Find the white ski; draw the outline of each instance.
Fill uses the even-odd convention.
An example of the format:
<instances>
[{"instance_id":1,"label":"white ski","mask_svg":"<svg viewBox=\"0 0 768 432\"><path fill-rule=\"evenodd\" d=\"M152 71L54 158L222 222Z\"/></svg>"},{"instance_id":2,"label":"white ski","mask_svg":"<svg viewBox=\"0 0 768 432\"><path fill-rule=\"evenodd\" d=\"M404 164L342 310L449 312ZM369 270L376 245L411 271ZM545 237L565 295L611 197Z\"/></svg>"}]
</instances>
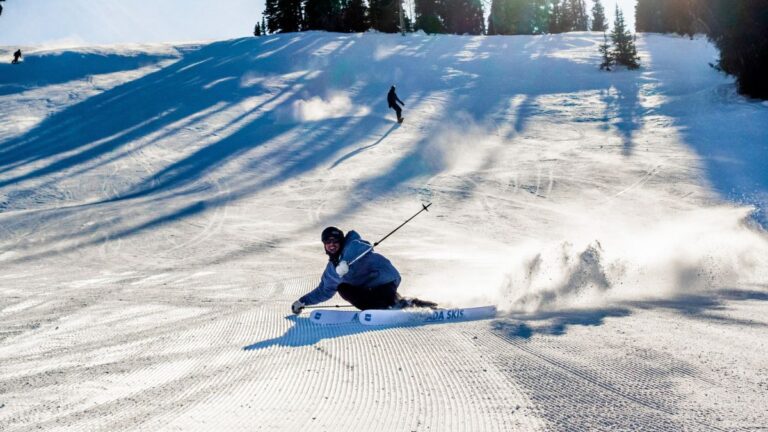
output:
<instances>
[{"instance_id":1,"label":"white ski","mask_svg":"<svg viewBox=\"0 0 768 432\"><path fill-rule=\"evenodd\" d=\"M390 325L421 324L443 322L465 321L491 318L496 315L496 306L483 306L481 307L445 309L423 309L377 310L365 310L359 313L359 322L365 325Z\"/></svg>"},{"instance_id":2,"label":"white ski","mask_svg":"<svg viewBox=\"0 0 768 432\"><path fill-rule=\"evenodd\" d=\"M329 309L316 309L311 312L309 318L311 322L320 325L340 324L351 323L357 323L359 311L355 310L349 311Z\"/></svg>"}]
</instances>

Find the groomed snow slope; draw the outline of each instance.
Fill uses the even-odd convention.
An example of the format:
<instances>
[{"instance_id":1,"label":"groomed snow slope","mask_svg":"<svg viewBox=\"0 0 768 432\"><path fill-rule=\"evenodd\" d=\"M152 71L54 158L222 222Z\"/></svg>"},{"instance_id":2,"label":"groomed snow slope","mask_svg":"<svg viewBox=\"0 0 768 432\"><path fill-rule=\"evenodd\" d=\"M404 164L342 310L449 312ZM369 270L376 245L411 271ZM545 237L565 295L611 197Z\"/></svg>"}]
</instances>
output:
<instances>
[{"instance_id":1,"label":"groomed snow slope","mask_svg":"<svg viewBox=\"0 0 768 432\"><path fill-rule=\"evenodd\" d=\"M706 66L717 54L706 40L647 35L637 38L643 70L598 72L598 33L527 37L341 35L310 32L217 42L205 45L96 48L73 51L27 50L23 64L0 67L0 430L467 430L759 430L768 424L768 241L764 230L768 197L768 106L736 96L732 81ZM405 278L400 291L454 306L498 305L502 312L493 320L403 328L319 327L290 314L289 304L314 286L325 263L318 232L330 223L376 241L427 202L433 206L376 249L395 262ZM405 122L398 126L383 97L392 83L405 103Z\"/></svg>"}]
</instances>

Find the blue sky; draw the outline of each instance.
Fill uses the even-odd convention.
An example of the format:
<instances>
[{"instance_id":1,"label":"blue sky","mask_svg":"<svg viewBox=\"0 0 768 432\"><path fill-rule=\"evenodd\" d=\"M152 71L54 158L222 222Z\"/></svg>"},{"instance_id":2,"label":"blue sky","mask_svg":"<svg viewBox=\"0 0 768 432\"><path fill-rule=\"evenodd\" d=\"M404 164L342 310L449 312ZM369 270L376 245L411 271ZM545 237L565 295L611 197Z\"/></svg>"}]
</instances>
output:
<instances>
[{"instance_id":1,"label":"blue sky","mask_svg":"<svg viewBox=\"0 0 768 432\"><path fill-rule=\"evenodd\" d=\"M0 22L0 46L29 46L167 42L221 39L227 39L251 35L255 23L259 20L264 7L264 0L156 0L144 2L131 2L123 0L6 0ZM635 0L602 0L611 20L616 2L623 8L629 27L633 26Z\"/></svg>"},{"instance_id":2,"label":"blue sky","mask_svg":"<svg viewBox=\"0 0 768 432\"><path fill-rule=\"evenodd\" d=\"M15 45L100 44L226 39L251 35L256 21L260 19L264 0L155 0L143 2L119 0L6 0L0 22L0 45Z\"/></svg>"}]
</instances>

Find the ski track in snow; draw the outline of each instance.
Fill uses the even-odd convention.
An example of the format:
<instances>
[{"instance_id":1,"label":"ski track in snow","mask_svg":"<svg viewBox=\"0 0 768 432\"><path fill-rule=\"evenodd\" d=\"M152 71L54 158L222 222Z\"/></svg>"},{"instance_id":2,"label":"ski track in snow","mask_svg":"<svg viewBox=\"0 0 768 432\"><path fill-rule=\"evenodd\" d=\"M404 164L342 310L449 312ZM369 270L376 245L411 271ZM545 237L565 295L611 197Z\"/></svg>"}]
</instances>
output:
<instances>
[{"instance_id":1,"label":"ski track in snow","mask_svg":"<svg viewBox=\"0 0 768 432\"><path fill-rule=\"evenodd\" d=\"M0 116L0 189L0 431L141 430L601 431L630 430L755 431L768 425L768 367L765 343L768 241L733 191L744 194L760 210L765 184L738 176L761 164L760 152L723 154L718 136L747 144L768 141L761 128L739 130L738 122L768 123L768 108L734 96L731 82L705 66L715 52L707 41L647 34L638 38L643 70L597 72L599 35L587 33L525 37L342 35L308 32L177 47L153 47L143 54L119 47L47 54L12 69L1 66ZM355 230L374 242L419 208L423 201L434 205L378 247L403 273L401 292L456 307L495 303L503 310L491 320L380 328L353 324L319 326L289 313L291 302L316 286L325 261L317 234L327 224ZM383 97L394 82L405 104L405 123L397 125ZM57 68L61 58L87 58L86 69Z\"/></svg>"}]
</instances>

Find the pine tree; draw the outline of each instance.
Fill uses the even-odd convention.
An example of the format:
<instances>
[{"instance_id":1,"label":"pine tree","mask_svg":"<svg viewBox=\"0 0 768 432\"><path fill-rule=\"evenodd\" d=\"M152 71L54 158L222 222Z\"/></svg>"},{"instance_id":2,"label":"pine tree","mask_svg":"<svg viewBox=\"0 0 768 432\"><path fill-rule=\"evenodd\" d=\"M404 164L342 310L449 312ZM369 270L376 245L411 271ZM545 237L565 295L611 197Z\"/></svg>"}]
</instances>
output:
<instances>
[{"instance_id":1,"label":"pine tree","mask_svg":"<svg viewBox=\"0 0 768 432\"><path fill-rule=\"evenodd\" d=\"M265 10L263 14L266 20L268 29L270 33L277 33L296 32L302 30L302 23L303 19L302 14L301 0L266 0L265 5Z\"/></svg>"},{"instance_id":2,"label":"pine tree","mask_svg":"<svg viewBox=\"0 0 768 432\"><path fill-rule=\"evenodd\" d=\"M592 9L592 14L593 18L591 28L592 31L600 31L604 32L608 30L608 24L606 20L605 11L603 6L600 0L595 0Z\"/></svg>"},{"instance_id":3,"label":"pine tree","mask_svg":"<svg viewBox=\"0 0 768 432\"><path fill-rule=\"evenodd\" d=\"M399 18L399 2L403 0L369 0L369 13L371 28L381 32L390 33L395 33L400 31Z\"/></svg>"},{"instance_id":4,"label":"pine tree","mask_svg":"<svg viewBox=\"0 0 768 432\"><path fill-rule=\"evenodd\" d=\"M541 23L537 23L536 4L541 3L535 0L493 0L491 6L491 12L489 17L488 34L510 35L523 34L533 34L535 29L539 28L541 33L547 26L543 19Z\"/></svg>"},{"instance_id":5,"label":"pine tree","mask_svg":"<svg viewBox=\"0 0 768 432\"><path fill-rule=\"evenodd\" d=\"M368 16L368 6L361 0L350 0L343 6L342 13L342 23L340 31L345 32L366 32L370 27Z\"/></svg>"},{"instance_id":6,"label":"pine tree","mask_svg":"<svg viewBox=\"0 0 768 432\"><path fill-rule=\"evenodd\" d=\"M584 31L588 30L588 22L585 3L584 0L564 0L560 7L561 16L560 17L560 27L561 31Z\"/></svg>"},{"instance_id":7,"label":"pine tree","mask_svg":"<svg viewBox=\"0 0 768 432\"><path fill-rule=\"evenodd\" d=\"M620 64L625 66L629 69L636 69L640 67L639 62L640 59L637 53L636 47L631 33L626 28L622 11L617 5L613 31L611 37L614 46L613 57L616 64Z\"/></svg>"},{"instance_id":8,"label":"pine tree","mask_svg":"<svg viewBox=\"0 0 768 432\"><path fill-rule=\"evenodd\" d=\"M261 30L260 24L258 23L257 23L254 28L254 36L258 37L262 35Z\"/></svg>"},{"instance_id":9,"label":"pine tree","mask_svg":"<svg viewBox=\"0 0 768 432\"><path fill-rule=\"evenodd\" d=\"M638 32L662 32L662 17L661 19L662 0L637 0L635 8L635 30Z\"/></svg>"},{"instance_id":10,"label":"pine tree","mask_svg":"<svg viewBox=\"0 0 768 432\"><path fill-rule=\"evenodd\" d=\"M768 99L768 38L768 9L764 0L741 0L737 3L730 0L702 0L697 13L699 18L706 26L707 35L720 50L719 67L725 72L735 76L740 93L757 98Z\"/></svg>"},{"instance_id":11,"label":"pine tree","mask_svg":"<svg viewBox=\"0 0 768 432\"><path fill-rule=\"evenodd\" d=\"M611 71L610 67L614 64L613 54L611 50L611 46L609 43L607 33L603 30L604 39L603 43L599 47L599 51L602 58L602 62L600 66L600 70L604 70Z\"/></svg>"},{"instance_id":12,"label":"pine tree","mask_svg":"<svg viewBox=\"0 0 768 432\"><path fill-rule=\"evenodd\" d=\"M531 30L533 34L544 34L549 32L550 6L553 0L532 0L531 7L532 5L531 22Z\"/></svg>"},{"instance_id":13,"label":"pine tree","mask_svg":"<svg viewBox=\"0 0 768 432\"><path fill-rule=\"evenodd\" d=\"M561 33L563 32L563 25L562 21L563 17L562 10L563 9L560 0L554 0L551 5L550 10L548 26L548 32L552 34Z\"/></svg>"},{"instance_id":14,"label":"pine tree","mask_svg":"<svg viewBox=\"0 0 768 432\"><path fill-rule=\"evenodd\" d=\"M485 29L483 10L482 4L480 0L444 0L444 6L442 9L442 15L445 28L448 33L478 35L483 33Z\"/></svg>"},{"instance_id":15,"label":"pine tree","mask_svg":"<svg viewBox=\"0 0 768 432\"><path fill-rule=\"evenodd\" d=\"M585 31L589 30L588 23L588 16L586 8L585 0L571 0L571 7L573 19L573 26L572 31Z\"/></svg>"},{"instance_id":16,"label":"pine tree","mask_svg":"<svg viewBox=\"0 0 768 432\"><path fill-rule=\"evenodd\" d=\"M262 15L264 19L268 25L268 29L270 33L274 33L279 29L278 24L278 0L265 0L265 9Z\"/></svg>"},{"instance_id":17,"label":"pine tree","mask_svg":"<svg viewBox=\"0 0 768 432\"><path fill-rule=\"evenodd\" d=\"M560 32L568 32L573 30L574 26L574 19L573 12L571 8L570 0L563 0L560 6L559 26Z\"/></svg>"},{"instance_id":18,"label":"pine tree","mask_svg":"<svg viewBox=\"0 0 768 432\"><path fill-rule=\"evenodd\" d=\"M339 31L341 26L341 12L342 6L339 0L306 0L304 4L304 30L314 30Z\"/></svg>"},{"instance_id":19,"label":"pine tree","mask_svg":"<svg viewBox=\"0 0 768 432\"><path fill-rule=\"evenodd\" d=\"M266 21L264 17L262 17L261 28L261 32L263 35L267 35L268 33L266 23Z\"/></svg>"},{"instance_id":20,"label":"pine tree","mask_svg":"<svg viewBox=\"0 0 768 432\"><path fill-rule=\"evenodd\" d=\"M694 13L696 4L701 0L637 0L635 11L635 30L639 32L676 33L683 35L694 35L696 22Z\"/></svg>"},{"instance_id":21,"label":"pine tree","mask_svg":"<svg viewBox=\"0 0 768 432\"><path fill-rule=\"evenodd\" d=\"M666 0L663 4L661 12L662 32L676 33L682 35L688 35L692 36L694 33L694 27L693 0Z\"/></svg>"},{"instance_id":22,"label":"pine tree","mask_svg":"<svg viewBox=\"0 0 768 432\"><path fill-rule=\"evenodd\" d=\"M429 34L445 33L447 29L442 17L444 13L443 10L445 9L442 0L415 0L415 13L416 17L415 26L416 30L422 30Z\"/></svg>"}]
</instances>

